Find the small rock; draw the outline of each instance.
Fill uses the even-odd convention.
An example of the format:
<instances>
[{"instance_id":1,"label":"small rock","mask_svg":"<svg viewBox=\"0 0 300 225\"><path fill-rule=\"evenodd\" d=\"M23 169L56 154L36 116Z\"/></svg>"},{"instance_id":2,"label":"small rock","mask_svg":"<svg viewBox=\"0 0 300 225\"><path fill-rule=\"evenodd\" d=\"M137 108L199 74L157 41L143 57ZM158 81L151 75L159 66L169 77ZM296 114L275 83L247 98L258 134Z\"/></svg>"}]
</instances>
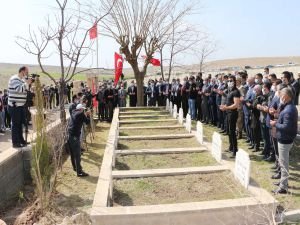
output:
<instances>
[{"instance_id":1,"label":"small rock","mask_svg":"<svg viewBox=\"0 0 300 225\"><path fill-rule=\"evenodd\" d=\"M84 213L80 213L75 215L74 215L71 217L66 217L64 218L62 223L58 225L91 225L91 222L88 214Z\"/></svg>"}]
</instances>

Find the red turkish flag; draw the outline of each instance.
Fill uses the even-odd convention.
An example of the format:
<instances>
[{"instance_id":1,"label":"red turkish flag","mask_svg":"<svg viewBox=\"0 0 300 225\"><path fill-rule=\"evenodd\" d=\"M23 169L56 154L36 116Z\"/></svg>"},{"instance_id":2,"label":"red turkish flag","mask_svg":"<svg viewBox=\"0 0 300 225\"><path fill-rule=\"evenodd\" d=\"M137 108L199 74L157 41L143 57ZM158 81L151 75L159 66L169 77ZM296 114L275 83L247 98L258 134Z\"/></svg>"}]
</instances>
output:
<instances>
[{"instance_id":1,"label":"red turkish flag","mask_svg":"<svg viewBox=\"0 0 300 225\"><path fill-rule=\"evenodd\" d=\"M114 83L115 85L117 84L122 73L123 65L123 59L121 55L115 52L114 59L115 57L115 79Z\"/></svg>"},{"instance_id":2,"label":"red turkish flag","mask_svg":"<svg viewBox=\"0 0 300 225\"><path fill-rule=\"evenodd\" d=\"M93 97L96 93L96 84L93 79L92 84L92 91ZM97 102L96 97L94 97L93 100L93 107L96 108L97 108L98 104L98 100Z\"/></svg>"},{"instance_id":3,"label":"red turkish flag","mask_svg":"<svg viewBox=\"0 0 300 225\"><path fill-rule=\"evenodd\" d=\"M154 66L160 66L161 64L160 65L160 60L158 59L152 58L151 60L150 58L150 63Z\"/></svg>"},{"instance_id":4,"label":"red turkish flag","mask_svg":"<svg viewBox=\"0 0 300 225\"><path fill-rule=\"evenodd\" d=\"M95 23L92 27L91 29L90 27L89 33L90 39L94 39L97 38L98 34L97 33L97 23Z\"/></svg>"}]
</instances>

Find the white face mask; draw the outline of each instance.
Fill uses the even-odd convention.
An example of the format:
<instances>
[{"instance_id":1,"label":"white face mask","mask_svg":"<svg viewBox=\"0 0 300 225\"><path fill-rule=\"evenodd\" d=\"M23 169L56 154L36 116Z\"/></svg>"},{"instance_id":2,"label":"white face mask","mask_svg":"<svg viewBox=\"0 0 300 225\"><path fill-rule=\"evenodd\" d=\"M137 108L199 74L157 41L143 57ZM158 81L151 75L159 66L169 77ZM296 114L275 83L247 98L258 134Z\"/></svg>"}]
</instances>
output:
<instances>
[{"instance_id":1,"label":"white face mask","mask_svg":"<svg viewBox=\"0 0 300 225\"><path fill-rule=\"evenodd\" d=\"M282 99L281 97L280 100L280 104L283 105L285 104L283 100Z\"/></svg>"},{"instance_id":2,"label":"white face mask","mask_svg":"<svg viewBox=\"0 0 300 225\"><path fill-rule=\"evenodd\" d=\"M269 81L267 78L263 78L263 83L265 83Z\"/></svg>"},{"instance_id":3,"label":"white face mask","mask_svg":"<svg viewBox=\"0 0 300 225\"><path fill-rule=\"evenodd\" d=\"M112 87L109 85L106 87L109 89Z\"/></svg>"},{"instance_id":4,"label":"white face mask","mask_svg":"<svg viewBox=\"0 0 300 225\"><path fill-rule=\"evenodd\" d=\"M267 94L265 90L262 90L262 94L265 95Z\"/></svg>"},{"instance_id":5,"label":"white face mask","mask_svg":"<svg viewBox=\"0 0 300 225\"><path fill-rule=\"evenodd\" d=\"M259 80L257 79L255 79L255 83L258 84L259 82Z\"/></svg>"},{"instance_id":6,"label":"white face mask","mask_svg":"<svg viewBox=\"0 0 300 225\"><path fill-rule=\"evenodd\" d=\"M206 85L207 83L207 81L204 81L203 84Z\"/></svg>"},{"instance_id":7,"label":"white face mask","mask_svg":"<svg viewBox=\"0 0 300 225\"><path fill-rule=\"evenodd\" d=\"M276 92L276 86L273 85L271 88L272 91L275 92Z\"/></svg>"},{"instance_id":8,"label":"white face mask","mask_svg":"<svg viewBox=\"0 0 300 225\"><path fill-rule=\"evenodd\" d=\"M228 86L229 88L233 88L234 86L234 82L228 82Z\"/></svg>"}]
</instances>

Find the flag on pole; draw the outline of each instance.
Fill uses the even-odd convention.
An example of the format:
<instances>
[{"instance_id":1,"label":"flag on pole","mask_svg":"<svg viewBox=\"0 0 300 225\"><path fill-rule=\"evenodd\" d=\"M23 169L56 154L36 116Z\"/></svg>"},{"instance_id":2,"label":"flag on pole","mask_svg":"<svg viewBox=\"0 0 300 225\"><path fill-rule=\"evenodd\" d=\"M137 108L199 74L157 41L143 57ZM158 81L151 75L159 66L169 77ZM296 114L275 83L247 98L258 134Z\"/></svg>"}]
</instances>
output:
<instances>
[{"instance_id":1,"label":"flag on pole","mask_svg":"<svg viewBox=\"0 0 300 225\"><path fill-rule=\"evenodd\" d=\"M97 94L96 91L96 84L94 78L92 81L92 92L93 96L95 96ZM98 100L97 102L96 98L97 97L93 97L93 107L96 108L97 108L98 104Z\"/></svg>"},{"instance_id":2,"label":"flag on pole","mask_svg":"<svg viewBox=\"0 0 300 225\"><path fill-rule=\"evenodd\" d=\"M91 29L90 27L89 33L90 39L94 39L97 38L98 34L97 33L97 23L95 23L92 27Z\"/></svg>"},{"instance_id":3,"label":"flag on pole","mask_svg":"<svg viewBox=\"0 0 300 225\"><path fill-rule=\"evenodd\" d=\"M115 85L117 84L122 73L123 65L123 59L121 55L115 52L114 59L115 57L115 79L114 83Z\"/></svg>"},{"instance_id":4,"label":"flag on pole","mask_svg":"<svg viewBox=\"0 0 300 225\"><path fill-rule=\"evenodd\" d=\"M150 58L150 63L154 66L160 66L161 64L159 59L152 58L151 60Z\"/></svg>"}]
</instances>

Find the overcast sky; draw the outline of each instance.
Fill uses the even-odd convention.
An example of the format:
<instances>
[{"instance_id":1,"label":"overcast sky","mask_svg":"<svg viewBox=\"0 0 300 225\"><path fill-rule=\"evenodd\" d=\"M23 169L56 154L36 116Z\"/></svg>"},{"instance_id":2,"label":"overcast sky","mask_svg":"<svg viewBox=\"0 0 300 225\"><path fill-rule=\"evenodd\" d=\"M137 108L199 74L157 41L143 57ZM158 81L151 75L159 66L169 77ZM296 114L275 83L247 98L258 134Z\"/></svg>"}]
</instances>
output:
<instances>
[{"instance_id":1,"label":"overcast sky","mask_svg":"<svg viewBox=\"0 0 300 225\"><path fill-rule=\"evenodd\" d=\"M264 56L293 56L300 55L300 15L299 11L300 7L300 0L202 0L202 6L201 13L189 19L205 27L218 42L219 50L213 55L211 59L219 59ZM42 24L45 16L53 10L49 6L55 0L2 0L0 10L0 26L1 30L0 39L0 62L37 64L34 56L29 55L15 43L16 35L27 36L29 26L34 27ZM100 35L99 43L100 55L100 67L113 67L113 53L118 50L118 46L114 41ZM54 56L47 61L47 64L58 64ZM189 56L184 62L196 62L193 57ZM90 67L91 63L91 57L82 66Z\"/></svg>"}]
</instances>

